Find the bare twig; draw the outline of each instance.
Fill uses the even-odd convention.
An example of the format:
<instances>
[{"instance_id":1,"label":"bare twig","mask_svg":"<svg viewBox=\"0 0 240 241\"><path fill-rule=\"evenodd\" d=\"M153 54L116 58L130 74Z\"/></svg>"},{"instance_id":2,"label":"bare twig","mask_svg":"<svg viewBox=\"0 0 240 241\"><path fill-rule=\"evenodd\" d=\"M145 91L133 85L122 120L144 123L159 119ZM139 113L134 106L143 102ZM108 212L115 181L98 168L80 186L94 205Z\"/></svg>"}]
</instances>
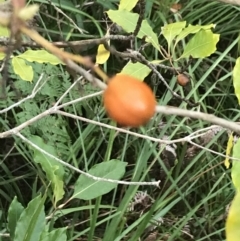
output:
<instances>
[{"instance_id":1,"label":"bare twig","mask_svg":"<svg viewBox=\"0 0 240 241\"><path fill-rule=\"evenodd\" d=\"M143 18L144 20L145 8L145 0L139 0L139 7L140 11L137 23L135 29L133 33L134 36L137 36L142 24Z\"/></svg>"},{"instance_id":2,"label":"bare twig","mask_svg":"<svg viewBox=\"0 0 240 241\"><path fill-rule=\"evenodd\" d=\"M85 172L58 158L52 155L39 147L25 137L21 134L19 133L15 133L15 135L22 139L25 142L33 147L37 150L46 155L52 158L64 166L68 167L68 168L73 170L78 173L82 174L94 180L99 181L114 183L128 185L146 185L159 186L160 180L155 182L134 182L122 181L104 178L98 177L95 176ZM75 198L74 197L73 195L71 199Z\"/></svg>"},{"instance_id":3,"label":"bare twig","mask_svg":"<svg viewBox=\"0 0 240 241\"><path fill-rule=\"evenodd\" d=\"M59 13L60 13L73 24L73 26L81 33L85 33L83 32L87 33L87 31L80 29L74 21L68 16L60 9L55 5L52 1L48 0L49 4L54 7L55 10Z\"/></svg>"},{"instance_id":4,"label":"bare twig","mask_svg":"<svg viewBox=\"0 0 240 241\"><path fill-rule=\"evenodd\" d=\"M240 134L240 125L234 122L226 120L222 118L219 118L211 114L208 114L200 112L182 109L176 107L168 106L156 106L156 112L168 115L175 115L187 117L204 120L210 123L212 123L218 125L236 132L236 133Z\"/></svg>"},{"instance_id":5,"label":"bare twig","mask_svg":"<svg viewBox=\"0 0 240 241\"><path fill-rule=\"evenodd\" d=\"M45 74L41 74L31 94L23 99L4 109L0 110L0 114L4 113L18 106L24 102L30 99L33 99L35 96L39 91L45 83L46 81L40 85L40 83L44 75Z\"/></svg>"}]
</instances>

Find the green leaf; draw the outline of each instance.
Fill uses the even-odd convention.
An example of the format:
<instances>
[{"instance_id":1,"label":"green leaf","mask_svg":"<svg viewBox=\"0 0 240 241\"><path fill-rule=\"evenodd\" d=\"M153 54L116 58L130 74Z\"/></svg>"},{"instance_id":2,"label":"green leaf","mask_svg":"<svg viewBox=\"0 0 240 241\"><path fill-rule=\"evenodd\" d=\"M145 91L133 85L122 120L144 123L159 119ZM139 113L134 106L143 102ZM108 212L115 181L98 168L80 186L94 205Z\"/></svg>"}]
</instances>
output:
<instances>
[{"instance_id":1,"label":"green leaf","mask_svg":"<svg viewBox=\"0 0 240 241\"><path fill-rule=\"evenodd\" d=\"M3 60L5 57L5 53L1 52L0 53L0 60Z\"/></svg>"},{"instance_id":2,"label":"green leaf","mask_svg":"<svg viewBox=\"0 0 240 241\"><path fill-rule=\"evenodd\" d=\"M240 191L240 161L236 160L232 160L232 169L231 173L232 179L234 185L238 192L239 191ZM240 160L240 138L234 146L233 149L233 158L239 158ZM240 216L240 213L239 214Z\"/></svg>"},{"instance_id":3,"label":"green leaf","mask_svg":"<svg viewBox=\"0 0 240 241\"><path fill-rule=\"evenodd\" d=\"M126 0L120 0L119 7L118 9L121 10L125 10L130 11L134 8L138 1L139 0L130 0L132 1Z\"/></svg>"},{"instance_id":4,"label":"green leaf","mask_svg":"<svg viewBox=\"0 0 240 241\"><path fill-rule=\"evenodd\" d=\"M44 208L45 196L43 199L40 195L31 201L30 201L27 207L22 213L17 223L16 229L15 232L15 236L14 241L38 241L42 232L43 232L45 224L45 217Z\"/></svg>"},{"instance_id":5,"label":"green leaf","mask_svg":"<svg viewBox=\"0 0 240 241\"><path fill-rule=\"evenodd\" d=\"M128 62L127 65L125 65L121 72L122 74L126 74L132 76L141 80L143 80L151 71L151 69L147 66L143 64L139 63L136 63Z\"/></svg>"},{"instance_id":6,"label":"green leaf","mask_svg":"<svg viewBox=\"0 0 240 241\"><path fill-rule=\"evenodd\" d=\"M9 207L8 214L8 219L7 217L8 223L8 227L10 234L11 239L14 240L14 235L18 220L19 220L20 216L24 209L24 207L17 201L17 197L15 196Z\"/></svg>"},{"instance_id":7,"label":"green leaf","mask_svg":"<svg viewBox=\"0 0 240 241\"><path fill-rule=\"evenodd\" d=\"M218 34L213 34L211 30L199 30L201 31L197 32L195 36L190 40L186 46L182 55L181 58L186 58L190 56L191 56L194 58L202 58L210 56L210 55L216 51L216 44L218 43L220 35Z\"/></svg>"},{"instance_id":8,"label":"green leaf","mask_svg":"<svg viewBox=\"0 0 240 241\"><path fill-rule=\"evenodd\" d=\"M236 61L236 63L233 70L233 83L236 97L238 98L238 102L240 105L240 59L239 57Z\"/></svg>"},{"instance_id":9,"label":"green leaf","mask_svg":"<svg viewBox=\"0 0 240 241\"><path fill-rule=\"evenodd\" d=\"M3 37L9 37L10 35L9 29L6 27L0 26L0 36Z\"/></svg>"},{"instance_id":10,"label":"green leaf","mask_svg":"<svg viewBox=\"0 0 240 241\"><path fill-rule=\"evenodd\" d=\"M56 229L54 230L49 233L45 233L42 237L41 235L40 241L66 241L67 239L66 233L67 227L63 228Z\"/></svg>"},{"instance_id":11,"label":"green leaf","mask_svg":"<svg viewBox=\"0 0 240 241\"><path fill-rule=\"evenodd\" d=\"M35 149L31 147L30 147L34 152L34 160L35 162L40 164L42 168L45 172L48 179L51 183L55 199L55 204L60 200L61 200L64 194L63 181L64 173L65 173L64 169L62 165L52 158ZM46 143L44 143L43 139L37 136L31 136L33 137L29 138L31 142L32 142L40 148L52 155L57 157L57 154L55 149L51 146Z\"/></svg>"},{"instance_id":12,"label":"green leaf","mask_svg":"<svg viewBox=\"0 0 240 241\"><path fill-rule=\"evenodd\" d=\"M33 70L32 66L27 65L25 61L25 60L22 59L17 57L13 57L12 59L12 63L13 69L15 73L15 74L19 75L21 79L32 82L33 78Z\"/></svg>"},{"instance_id":13,"label":"green leaf","mask_svg":"<svg viewBox=\"0 0 240 241\"><path fill-rule=\"evenodd\" d=\"M138 19L139 15L135 13L128 12L127 10L110 10L108 11L107 12L108 16L112 21L116 23L120 26L128 33L132 33L134 30L136 26ZM146 42L150 42L156 49L160 50L159 44L157 36L153 31L151 27L146 20L143 20L140 30L137 36L139 38L147 37L146 38Z\"/></svg>"},{"instance_id":14,"label":"green leaf","mask_svg":"<svg viewBox=\"0 0 240 241\"><path fill-rule=\"evenodd\" d=\"M233 183L236 189L236 194L229 210L228 216L226 224L226 231L227 241L238 241L240 236L240 177L240 162L237 160L232 160L232 173L231 171L232 179ZM239 158L240 160L240 139L239 139L233 148L233 155L231 155L235 158Z\"/></svg>"},{"instance_id":15,"label":"green leaf","mask_svg":"<svg viewBox=\"0 0 240 241\"><path fill-rule=\"evenodd\" d=\"M187 27L180 32L176 39L176 43L183 39L190 34L193 34L198 32L202 29L207 30L215 27L215 25L214 24L204 25L203 26L199 25L194 25L196 26L189 24L188 27Z\"/></svg>"},{"instance_id":16,"label":"green leaf","mask_svg":"<svg viewBox=\"0 0 240 241\"><path fill-rule=\"evenodd\" d=\"M53 65L64 64L56 56L50 53L45 50L28 50L22 54L18 55L19 58L25 59L30 62L47 63L49 63Z\"/></svg>"},{"instance_id":17,"label":"green leaf","mask_svg":"<svg viewBox=\"0 0 240 241\"><path fill-rule=\"evenodd\" d=\"M94 179L89 178L84 175L80 175L75 186L74 194L71 198L71 199L76 198L87 200L93 199L109 192L113 189L118 185L117 183L113 183L93 180ZM101 163L96 165L90 169L89 173L94 176L99 177L110 179L118 180L122 178L125 172L125 168L127 164L126 162L122 162L118 160L112 160L110 161Z\"/></svg>"},{"instance_id":18,"label":"green leaf","mask_svg":"<svg viewBox=\"0 0 240 241\"><path fill-rule=\"evenodd\" d=\"M176 36L182 32L183 28L185 28L186 24L186 21L182 22L179 22L173 23L166 25L165 26L161 28L162 32L162 34L165 38L167 40L168 46L169 48L170 46L171 45L173 40Z\"/></svg>"},{"instance_id":19,"label":"green leaf","mask_svg":"<svg viewBox=\"0 0 240 241\"><path fill-rule=\"evenodd\" d=\"M240 233L240 204L240 194L238 191L231 204L228 215L226 225L226 235L227 241L239 241Z\"/></svg>"}]
</instances>

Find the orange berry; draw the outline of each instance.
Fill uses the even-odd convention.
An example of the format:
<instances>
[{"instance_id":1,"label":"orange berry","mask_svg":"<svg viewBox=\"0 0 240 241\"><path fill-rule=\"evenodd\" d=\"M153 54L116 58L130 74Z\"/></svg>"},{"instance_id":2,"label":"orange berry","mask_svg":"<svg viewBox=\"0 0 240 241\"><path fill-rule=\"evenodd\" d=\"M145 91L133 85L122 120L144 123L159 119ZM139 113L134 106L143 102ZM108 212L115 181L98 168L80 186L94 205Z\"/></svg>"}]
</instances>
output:
<instances>
[{"instance_id":1,"label":"orange berry","mask_svg":"<svg viewBox=\"0 0 240 241\"><path fill-rule=\"evenodd\" d=\"M115 76L109 80L108 86L104 92L103 97L104 105L109 117L116 121L118 123L123 126L138 127L144 124L154 115L156 103L155 97L152 91L148 85L133 77L126 75L121 74Z\"/></svg>"}]
</instances>

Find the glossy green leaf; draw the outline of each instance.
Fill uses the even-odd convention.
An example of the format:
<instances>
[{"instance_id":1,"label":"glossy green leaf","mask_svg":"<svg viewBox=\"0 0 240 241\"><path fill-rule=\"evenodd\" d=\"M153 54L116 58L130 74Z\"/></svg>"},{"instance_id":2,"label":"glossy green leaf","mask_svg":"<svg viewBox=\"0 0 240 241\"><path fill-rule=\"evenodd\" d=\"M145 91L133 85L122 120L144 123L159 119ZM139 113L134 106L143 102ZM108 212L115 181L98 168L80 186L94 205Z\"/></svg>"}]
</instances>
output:
<instances>
[{"instance_id":1,"label":"glossy green leaf","mask_svg":"<svg viewBox=\"0 0 240 241\"><path fill-rule=\"evenodd\" d=\"M110 10L108 11L107 12L108 16L113 22L118 24L120 26L128 33L132 33L136 27L136 25L138 20L139 14L135 13L132 13L126 10ZM160 50L157 36L153 31L151 27L146 20L143 20L139 33L138 33L137 37L141 38L146 37L146 42L150 42L156 49Z\"/></svg>"},{"instance_id":2,"label":"glossy green leaf","mask_svg":"<svg viewBox=\"0 0 240 241\"><path fill-rule=\"evenodd\" d=\"M15 236L14 241L38 241L42 232L43 232L45 225L45 220L44 205L45 199L40 196L39 196L30 201L27 207L22 213L17 223L16 229L15 232Z\"/></svg>"},{"instance_id":3,"label":"glossy green leaf","mask_svg":"<svg viewBox=\"0 0 240 241\"><path fill-rule=\"evenodd\" d=\"M232 180L234 185L236 189L236 194L229 210L228 216L226 224L226 233L227 241L239 241L240 233L240 177L240 161L236 160L232 160L232 172L231 170ZM233 157L236 158L240 159L240 139L239 139L233 148Z\"/></svg>"},{"instance_id":4,"label":"glossy green leaf","mask_svg":"<svg viewBox=\"0 0 240 241\"><path fill-rule=\"evenodd\" d=\"M185 58L191 56L194 58L204 58L209 56L215 52L216 50L216 44L218 43L220 35L219 34L215 34L210 30L199 30L201 31L197 32L195 36L190 40L186 46L182 55L181 58Z\"/></svg>"},{"instance_id":5,"label":"glossy green leaf","mask_svg":"<svg viewBox=\"0 0 240 241\"><path fill-rule=\"evenodd\" d=\"M31 147L30 147L34 152L34 160L35 162L40 164L46 175L48 179L51 183L55 199L55 203L56 205L57 201L61 200L64 194L63 181L64 174L65 172L63 166L58 162L52 158L35 149ZM57 154L55 149L51 146L44 142L43 139L38 136L31 136L33 137L29 138L31 142L32 142L40 148L52 155L57 157Z\"/></svg>"},{"instance_id":6,"label":"glossy green leaf","mask_svg":"<svg viewBox=\"0 0 240 241\"><path fill-rule=\"evenodd\" d=\"M19 220L20 216L24 209L24 207L17 201L17 197L15 196L9 207L8 212L8 219L7 217L8 223L8 231L9 229L11 239L14 240L14 235L18 220Z\"/></svg>"},{"instance_id":7,"label":"glossy green leaf","mask_svg":"<svg viewBox=\"0 0 240 241\"><path fill-rule=\"evenodd\" d=\"M180 32L176 39L176 42L178 42L186 37L190 34L193 34L198 32L202 29L207 30L215 27L215 25L214 24L204 25L203 26L199 25L192 25L190 24Z\"/></svg>"},{"instance_id":8,"label":"glossy green leaf","mask_svg":"<svg viewBox=\"0 0 240 241\"><path fill-rule=\"evenodd\" d=\"M236 61L236 63L233 70L233 84L235 92L235 94L238 100L239 105L240 103L240 59L239 57Z\"/></svg>"},{"instance_id":9,"label":"glossy green leaf","mask_svg":"<svg viewBox=\"0 0 240 241\"><path fill-rule=\"evenodd\" d=\"M27 65L25 61L25 60L22 59L17 57L13 57L12 59L12 63L13 69L15 73L15 74L19 75L21 79L31 82L33 80L33 76L34 74L32 66Z\"/></svg>"},{"instance_id":10,"label":"glossy green leaf","mask_svg":"<svg viewBox=\"0 0 240 241\"><path fill-rule=\"evenodd\" d=\"M168 45L169 48L172 43L172 42L176 37L178 35L182 32L183 28L185 28L186 24L186 21L182 22L179 22L173 23L166 25L165 26L161 28L162 32L162 34L167 41Z\"/></svg>"},{"instance_id":11,"label":"glossy green leaf","mask_svg":"<svg viewBox=\"0 0 240 241\"><path fill-rule=\"evenodd\" d=\"M49 64L55 65L62 64L62 61L61 61L54 55L50 53L45 50L28 50L22 54L18 55L19 58L25 59L30 62L47 63L51 63Z\"/></svg>"},{"instance_id":12,"label":"glossy green leaf","mask_svg":"<svg viewBox=\"0 0 240 241\"><path fill-rule=\"evenodd\" d=\"M136 5L138 1L139 0L130 0L132 1L126 0L120 0L119 6L119 10L124 10L131 11Z\"/></svg>"},{"instance_id":13,"label":"glossy green leaf","mask_svg":"<svg viewBox=\"0 0 240 241\"><path fill-rule=\"evenodd\" d=\"M66 233L67 227L63 228L56 229L50 232L45 233L45 235L41 236L40 241L66 241L67 239Z\"/></svg>"},{"instance_id":14,"label":"glossy green leaf","mask_svg":"<svg viewBox=\"0 0 240 241\"><path fill-rule=\"evenodd\" d=\"M90 200L100 196L109 192L117 186L117 183L113 183L94 180L81 174L76 183L73 196L72 195L71 199L76 198L87 200ZM127 164L126 162L122 162L118 160L112 160L110 161L101 163L96 165L90 169L89 173L94 176L99 177L110 179L118 180L122 178L125 172L125 168Z\"/></svg>"},{"instance_id":15,"label":"glossy green leaf","mask_svg":"<svg viewBox=\"0 0 240 241\"><path fill-rule=\"evenodd\" d=\"M121 72L122 74L126 74L130 76L132 76L141 80L142 80L147 76L148 76L151 71L151 69L145 65L140 63L136 63L128 62L127 65L125 65Z\"/></svg>"}]
</instances>

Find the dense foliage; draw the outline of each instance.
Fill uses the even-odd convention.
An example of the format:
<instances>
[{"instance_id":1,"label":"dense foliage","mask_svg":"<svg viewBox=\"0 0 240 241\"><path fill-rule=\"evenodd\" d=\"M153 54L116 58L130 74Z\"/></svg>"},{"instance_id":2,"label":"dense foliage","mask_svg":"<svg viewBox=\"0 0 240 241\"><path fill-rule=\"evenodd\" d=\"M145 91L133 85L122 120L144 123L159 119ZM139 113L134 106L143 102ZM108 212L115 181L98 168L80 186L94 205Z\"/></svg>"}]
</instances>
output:
<instances>
[{"instance_id":1,"label":"dense foliage","mask_svg":"<svg viewBox=\"0 0 240 241\"><path fill-rule=\"evenodd\" d=\"M1 232L4 239L16 238L11 230L11 215L20 210L24 212L22 219L30 213L38 213L40 218L49 228L41 235L41 240L56 237L69 240L100 240L106 241L121 240L193 240L197 241L208 240L225 240L225 222L228 208L235 194L231 179L230 170L226 169L223 163L229 133L222 129L211 129L195 141L204 149L185 142L181 142L167 146L145 139L64 115L49 115L22 129L21 134L45 150L75 167L92 174L129 181L152 181L161 180L160 187L150 186L134 186L99 183L88 180L72 170L62 166L56 169L56 176L48 170L57 167L49 161L48 165L42 163L45 156L16 136L0 139L0 204ZM176 106L213 114L228 120L238 121L240 116L238 104L234 91L231 72L239 52L239 36L240 7L229 5L217 1L201 0L182 0L176 5L174 0L146 1L144 18L158 36L158 40L163 49L168 49L167 43L161 34L161 28L166 24L183 21L193 25L206 25L215 24L214 33L220 34L216 52L208 57L183 59L173 63L174 68L183 69L190 81L185 87L177 84L177 73L171 68L159 68L160 72L172 90L183 98L175 98L154 72L150 72L144 81L154 90L158 104ZM36 3L40 5L40 11L31 24L44 37L50 41L68 43L64 50L96 59L99 44L73 45L73 41L100 39L109 31L111 35L129 35L122 29L111 21L105 12L118 9L118 0L77 1L71 0L30 0L30 4ZM33 82L25 81L16 74L13 65L9 65L6 98L0 100L0 110L31 94L39 77L44 74L42 87L33 99L28 100L12 110L0 115L0 132L4 132L29 120L52 107L79 76L64 65L56 65L34 62L27 62L34 70ZM208 122L175 116L165 116L158 114L144 127L131 129L136 133L163 139L177 139L188 135L195 131L211 126ZM102 102L102 97L99 95L65 107L63 111L106 124L116 125L106 115ZM110 42L119 53L128 49L141 50L145 58L150 61L163 59L158 50L140 38L132 41L117 39ZM100 91L96 86L82 78L62 100L62 104ZM130 59L111 54L107 62L101 66L109 76L119 73ZM180 56L187 43L183 40L180 46L174 49L173 56ZM15 57L29 49L38 49L38 47L26 45L13 53ZM58 192L58 199L53 193L53 189L60 189L63 184L64 193ZM183 99L185 98L199 105L190 107ZM141 7L137 4L132 12L141 13ZM96 187L84 193L84 184L88 189L91 184ZM60 173L63 179L51 182ZM162 61L168 67L171 61ZM106 162L110 162L112 167L104 166Z\"/></svg>"}]
</instances>

